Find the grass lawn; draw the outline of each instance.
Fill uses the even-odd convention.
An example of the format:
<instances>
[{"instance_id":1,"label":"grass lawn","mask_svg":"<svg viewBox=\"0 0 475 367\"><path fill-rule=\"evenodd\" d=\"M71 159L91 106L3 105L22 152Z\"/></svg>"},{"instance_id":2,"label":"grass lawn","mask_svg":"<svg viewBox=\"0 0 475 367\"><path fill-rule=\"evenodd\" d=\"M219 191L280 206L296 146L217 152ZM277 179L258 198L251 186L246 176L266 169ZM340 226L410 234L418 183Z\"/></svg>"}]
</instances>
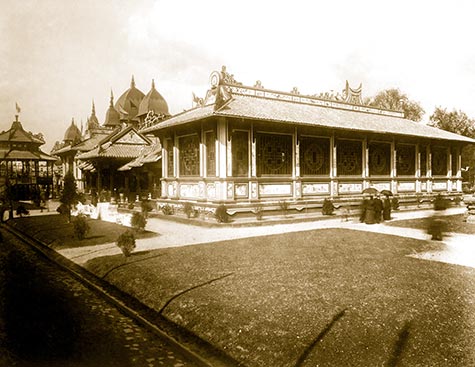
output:
<instances>
[{"instance_id":1,"label":"grass lawn","mask_svg":"<svg viewBox=\"0 0 475 367\"><path fill-rule=\"evenodd\" d=\"M460 214L458 215L442 216L441 218L446 222L447 226L447 231L451 232L467 234L475 234L475 223L469 223L465 222L465 214ZM421 229L427 229L429 225L432 218L423 218L419 219L403 220L389 222L385 223L386 225L399 227Z\"/></svg>"},{"instance_id":2,"label":"grass lawn","mask_svg":"<svg viewBox=\"0 0 475 367\"><path fill-rule=\"evenodd\" d=\"M102 257L89 261L85 267L157 310L162 310L163 315L200 336L247 366L423 366L462 366L475 365L475 269L406 257L411 253L436 249L436 243L380 234L340 229L324 229L174 248L170 248L134 254L125 266L123 256Z\"/></svg>"},{"instance_id":3,"label":"grass lawn","mask_svg":"<svg viewBox=\"0 0 475 367\"><path fill-rule=\"evenodd\" d=\"M17 217L8 223L47 244L52 248L58 250L75 247L80 247L96 245L115 242L120 234L126 231L128 227L113 223L88 218L87 222L90 228L85 239L79 240L75 237L72 224L68 223L67 216L58 214L51 214L42 216L27 216L21 218ZM155 233L146 231L137 234L135 238L156 237Z\"/></svg>"}]
</instances>

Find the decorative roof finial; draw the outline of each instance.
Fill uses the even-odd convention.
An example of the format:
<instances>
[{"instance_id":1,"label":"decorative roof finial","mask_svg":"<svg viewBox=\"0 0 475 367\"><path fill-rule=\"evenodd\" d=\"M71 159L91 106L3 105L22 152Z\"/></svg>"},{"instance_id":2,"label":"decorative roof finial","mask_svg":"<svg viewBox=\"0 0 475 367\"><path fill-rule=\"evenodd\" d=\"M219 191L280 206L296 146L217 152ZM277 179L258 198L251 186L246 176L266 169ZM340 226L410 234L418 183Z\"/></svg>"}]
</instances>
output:
<instances>
[{"instance_id":1,"label":"decorative roof finial","mask_svg":"<svg viewBox=\"0 0 475 367\"><path fill-rule=\"evenodd\" d=\"M75 125L74 117L72 117L71 125Z\"/></svg>"},{"instance_id":2,"label":"decorative roof finial","mask_svg":"<svg viewBox=\"0 0 475 367\"><path fill-rule=\"evenodd\" d=\"M114 102L114 98L112 88L111 90L110 103L110 107L113 107Z\"/></svg>"},{"instance_id":3,"label":"decorative roof finial","mask_svg":"<svg viewBox=\"0 0 475 367\"><path fill-rule=\"evenodd\" d=\"M153 78L152 81L152 89L155 89L155 83Z\"/></svg>"},{"instance_id":4,"label":"decorative roof finial","mask_svg":"<svg viewBox=\"0 0 475 367\"><path fill-rule=\"evenodd\" d=\"M95 115L95 107L94 98L92 101L92 114L90 115Z\"/></svg>"},{"instance_id":5,"label":"decorative roof finial","mask_svg":"<svg viewBox=\"0 0 475 367\"><path fill-rule=\"evenodd\" d=\"M131 88L135 88L135 84L134 75L132 75L131 84Z\"/></svg>"}]
</instances>

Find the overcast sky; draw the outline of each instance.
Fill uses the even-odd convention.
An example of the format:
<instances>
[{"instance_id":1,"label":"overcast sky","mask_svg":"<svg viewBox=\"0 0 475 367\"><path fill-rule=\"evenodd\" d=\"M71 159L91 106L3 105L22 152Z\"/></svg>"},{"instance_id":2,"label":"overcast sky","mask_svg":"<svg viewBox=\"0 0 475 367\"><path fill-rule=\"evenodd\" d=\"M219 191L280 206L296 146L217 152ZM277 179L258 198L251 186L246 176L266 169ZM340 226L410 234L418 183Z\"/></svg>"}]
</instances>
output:
<instances>
[{"instance_id":1,"label":"overcast sky","mask_svg":"<svg viewBox=\"0 0 475 367\"><path fill-rule=\"evenodd\" d=\"M9 129L15 114L15 101L21 106L20 118L26 130L43 133L47 141L43 148L48 153L56 140L61 140L73 117L79 126L90 115L93 98L99 120L103 124L112 88L116 99L130 86L131 74L135 76L136 86L146 94L151 88L151 80L155 78L156 88L167 101L172 114L191 108L192 92L204 97L210 73L225 64L238 81L251 86L259 79L266 88L289 92L295 85L303 95L342 90L347 79L354 88L363 82L363 96L371 96L383 89L397 87L411 99L421 103L426 112L426 122L436 106L462 110L475 119L475 8L472 1L416 1L412 0L386 1L353 0L335 1L269 1L241 0L237 1L113 0L0 0L0 131Z\"/></svg>"}]
</instances>

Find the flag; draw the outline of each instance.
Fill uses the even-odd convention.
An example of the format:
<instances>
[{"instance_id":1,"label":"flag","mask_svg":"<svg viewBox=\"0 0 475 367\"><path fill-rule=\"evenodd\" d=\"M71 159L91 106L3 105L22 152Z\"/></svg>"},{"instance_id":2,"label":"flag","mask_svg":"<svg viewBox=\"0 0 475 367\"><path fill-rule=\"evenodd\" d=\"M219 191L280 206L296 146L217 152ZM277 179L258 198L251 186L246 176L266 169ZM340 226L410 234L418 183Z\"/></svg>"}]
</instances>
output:
<instances>
[{"instance_id":1,"label":"flag","mask_svg":"<svg viewBox=\"0 0 475 367\"><path fill-rule=\"evenodd\" d=\"M16 109L17 113L20 113L21 111L21 109L17 102L15 103L16 105Z\"/></svg>"}]
</instances>

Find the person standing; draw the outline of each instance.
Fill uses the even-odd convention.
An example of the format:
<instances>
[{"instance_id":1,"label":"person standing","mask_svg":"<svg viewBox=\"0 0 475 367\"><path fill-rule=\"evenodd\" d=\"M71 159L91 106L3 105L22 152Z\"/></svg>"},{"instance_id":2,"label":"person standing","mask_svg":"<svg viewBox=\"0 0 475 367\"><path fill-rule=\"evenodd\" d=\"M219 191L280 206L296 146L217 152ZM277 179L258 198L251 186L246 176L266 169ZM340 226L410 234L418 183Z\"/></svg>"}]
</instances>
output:
<instances>
[{"instance_id":1,"label":"person standing","mask_svg":"<svg viewBox=\"0 0 475 367\"><path fill-rule=\"evenodd\" d=\"M380 198L379 193L374 200L374 207L375 215L374 213L375 221L376 223L380 223L381 221L382 216L383 204L382 200Z\"/></svg>"},{"instance_id":2,"label":"person standing","mask_svg":"<svg viewBox=\"0 0 475 367\"><path fill-rule=\"evenodd\" d=\"M383 202L383 220L390 220L391 218L391 203L388 195L386 195Z\"/></svg>"}]
</instances>

